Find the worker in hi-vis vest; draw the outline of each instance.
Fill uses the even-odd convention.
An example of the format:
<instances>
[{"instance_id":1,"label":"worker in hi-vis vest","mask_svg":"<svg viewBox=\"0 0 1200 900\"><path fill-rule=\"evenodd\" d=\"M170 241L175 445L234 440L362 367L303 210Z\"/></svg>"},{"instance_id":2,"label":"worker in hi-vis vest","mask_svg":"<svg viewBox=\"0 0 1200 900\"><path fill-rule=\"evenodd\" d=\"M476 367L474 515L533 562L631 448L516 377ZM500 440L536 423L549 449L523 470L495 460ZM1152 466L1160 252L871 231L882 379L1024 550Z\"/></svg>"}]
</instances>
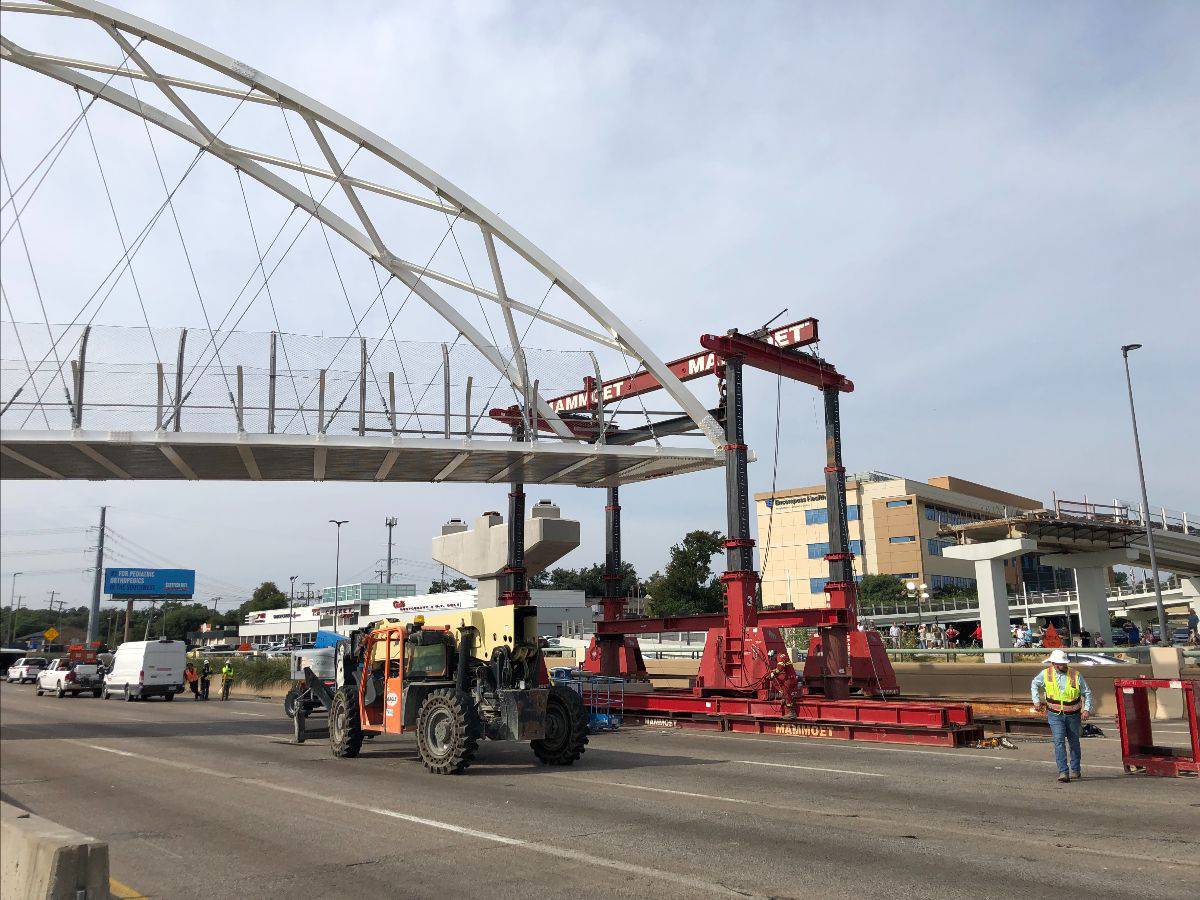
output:
<instances>
[{"instance_id":1,"label":"worker in hi-vis vest","mask_svg":"<svg viewBox=\"0 0 1200 900\"><path fill-rule=\"evenodd\" d=\"M1049 665L1032 680L1031 694L1035 709L1039 712L1045 710L1051 731L1059 782L1069 783L1072 778L1081 779L1080 733L1083 721L1092 714L1092 691L1078 671L1069 670L1069 659L1063 649L1055 649L1045 663Z\"/></svg>"}]
</instances>

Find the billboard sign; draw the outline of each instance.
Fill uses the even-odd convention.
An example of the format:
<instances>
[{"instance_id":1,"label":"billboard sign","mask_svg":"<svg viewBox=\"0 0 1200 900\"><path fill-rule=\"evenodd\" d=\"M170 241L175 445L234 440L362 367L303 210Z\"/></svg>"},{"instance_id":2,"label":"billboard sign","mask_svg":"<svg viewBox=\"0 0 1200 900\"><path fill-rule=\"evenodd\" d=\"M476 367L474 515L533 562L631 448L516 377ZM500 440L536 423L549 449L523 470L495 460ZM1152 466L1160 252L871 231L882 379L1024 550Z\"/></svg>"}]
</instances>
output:
<instances>
[{"instance_id":1,"label":"billboard sign","mask_svg":"<svg viewBox=\"0 0 1200 900\"><path fill-rule=\"evenodd\" d=\"M190 599L195 593L195 571L179 569L119 568L106 568L104 574L104 592L115 599L151 600L156 599Z\"/></svg>"}]
</instances>

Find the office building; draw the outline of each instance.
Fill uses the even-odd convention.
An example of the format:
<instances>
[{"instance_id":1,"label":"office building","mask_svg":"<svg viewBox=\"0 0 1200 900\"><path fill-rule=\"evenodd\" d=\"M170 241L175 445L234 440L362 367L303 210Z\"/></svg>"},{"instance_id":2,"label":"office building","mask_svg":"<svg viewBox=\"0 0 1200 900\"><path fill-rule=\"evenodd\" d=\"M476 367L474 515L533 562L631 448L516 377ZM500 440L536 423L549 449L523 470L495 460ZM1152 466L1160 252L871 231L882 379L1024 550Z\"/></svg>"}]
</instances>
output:
<instances>
[{"instance_id":1,"label":"office building","mask_svg":"<svg viewBox=\"0 0 1200 900\"><path fill-rule=\"evenodd\" d=\"M1003 517L1043 507L1037 500L951 476L936 477L923 482L879 472L847 476L847 494L849 535L855 575L884 574L926 583L934 593L952 588L974 589L973 565L969 562L944 558L940 552L955 541L937 534L943 526ZM828 510L824 484L755 494L764 605L773 606L789 603L798 608L825 605L824 587L828 579ZM1022 559L1009 563L1005 576L1015 588L1022 583ZM1035 561L1025 565L1031 571L1040 571Z\"/></svg>"}]
</instances>

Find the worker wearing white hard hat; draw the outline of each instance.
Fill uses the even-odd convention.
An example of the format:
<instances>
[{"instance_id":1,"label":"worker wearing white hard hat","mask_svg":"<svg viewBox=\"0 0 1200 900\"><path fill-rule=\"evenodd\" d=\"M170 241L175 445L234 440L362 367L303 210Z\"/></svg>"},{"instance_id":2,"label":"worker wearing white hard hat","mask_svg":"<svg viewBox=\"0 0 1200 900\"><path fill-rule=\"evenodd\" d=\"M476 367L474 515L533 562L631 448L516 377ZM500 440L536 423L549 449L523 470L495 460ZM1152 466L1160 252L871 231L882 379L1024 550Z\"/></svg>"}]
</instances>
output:
<instances>
[{"instance_id":1,"label":"worker wearing white hard hat","mask_svg":"<svg viewBox=\"0 0 1200 900\"><path fill-rule=\"evenodd\" d=\"M1083 720L1090 717L1092 710L1092 691L1078 671L1070 670L1070 660L1063 649L1055 649L1045 661L1047 665L1032 681L1031 694L1035 709L1039 712L1045 711L1050 728L1058 772L1057 781L1064 783L1081 778L1081 759L1079 738Z\"/></svg>"}]
</instances>

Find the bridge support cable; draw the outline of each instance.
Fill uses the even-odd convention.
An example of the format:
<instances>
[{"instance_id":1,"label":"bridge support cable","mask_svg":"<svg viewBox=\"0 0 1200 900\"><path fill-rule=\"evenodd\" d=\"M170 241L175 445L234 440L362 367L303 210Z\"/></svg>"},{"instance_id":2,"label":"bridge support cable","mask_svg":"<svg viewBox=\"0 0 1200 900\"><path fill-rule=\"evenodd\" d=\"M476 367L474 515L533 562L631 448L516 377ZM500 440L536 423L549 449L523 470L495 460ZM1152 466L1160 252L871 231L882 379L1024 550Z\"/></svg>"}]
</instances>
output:
<instances>
[{"instance_id":1,"label":"bridge support cable","mask_svg":"<svg viewBox=\"0 0 1200 900\"><path fill-rule=\"evenodd\" d=\"M15 212L24 212L34 198L73 137L97 98L94 94L79 113L73 119L66 128L39 159L24 178L20 180L11 196L0 206L0 210L7 207L9 203L13 203ZM17 196L52 153L53 157L38 179L25 202L18 209ZM15 225L15 221L0 236L1 246ZM10 42L0 37L0 44L5 52L9 50ZM113 71L105 83L105 87L114 79L118 71ZM128 58L127 54L122 60L118 69L125 64ZM142 43L143 38L139 38L138 45Z\"/></svg>"},{"instance_id":2,"label":"bridge support cable","mask_svg":"<svg viewBox=\"0 0 1200 900\"><path fill-rule=\"evenodd\" d=\"M82 94L77 87L75 94L81 108L80 117L84 123L99 175L122 249L128 255L129 248L119 218L116 207L98 150L91 124L86 115ZM132 263L127 267L130 276L154 354L156 363L161 364L162 360L150 322L142 291Z\"/></svg>"},{"instance_id":3,"label":"bridge support cable","mask_svg":"<svg viewBox=\"0 0 1200 900\"><path fill-rule=\"evenodd\" d=\"M281 348L283 353L285 366L287 367L297 407L300 412L302 425L306 434L309 433L307 421L303 414L303 408L283 329L281 325L276 304L269 286L264 264L264 259L249 206L240 169L237 173L239 187L250 232L258 261L258 269L263 280ZM274 375L274 357L272 351L272 374ZM272 408L271 417L274 413Z\"/></svg>"},{"instance_id":4,"label":"bridge support cable","mask_svg":"<svg viewBox=\"0 0 1200 900\"><path fill-rule=\"evenodd\" d=\"M16 213L15 224L19 235L37 299L40 307L47 334L51 347L50 351L54 356L56 367L68 405L73 404L72 395L63 372L63 363L59 358L57 352L57 341L54 336L37 275L32 256L21 220L21 216ZM4 184L11 198L13 194L7 170L0 159L0 173L3 177Z\"/></svg>"},{"instance_id":5,"label":"bridge support cable","mask_svg":"<svg viewBox=\"0 0 1200 900\"><path fill-rule=\"evenodd\" d=\"M8 298L7 292L0 281L0 296L9 315L24 364L30 378L34 377L33 369L26 351L17 321ZM0 417L4 414L21 393L21 389L19 387L16 392L4 405L3 409L0 409ZM41 409L47 430L51 428L48 415L43 405Z\"/></svg>"},{"instance_id":6,"label":"bridge support cable","mask_svg":"<svg viewBox=\"0 0 1200 900\"><path fill-rule=\"evenodd\" d=\"M162 187L167 197L167 204L173 220L194 289L208 330L212 334L212 324L198 280L172 195L169 189L160 157L147 123L143 117L143 123ZM106 28L114 38L133 58L136 64L148 75L153 77L155 73L150 69L141 56L111 28ZM223 362L221 362L218 348L216 352L219 365L232 403L233 392ZM138 94L135 79L129 78L130 86L135 98L141 103L141 99ZM202 129L210 144L216 139L216 134ZM175 101L179 98L171 91L167 96ZM168 86L158 85L165 93L171 90ZM188 108L180 103L183 110ZM189 117L195 116L188 111Z\"/></svg>"}]
</instances>

